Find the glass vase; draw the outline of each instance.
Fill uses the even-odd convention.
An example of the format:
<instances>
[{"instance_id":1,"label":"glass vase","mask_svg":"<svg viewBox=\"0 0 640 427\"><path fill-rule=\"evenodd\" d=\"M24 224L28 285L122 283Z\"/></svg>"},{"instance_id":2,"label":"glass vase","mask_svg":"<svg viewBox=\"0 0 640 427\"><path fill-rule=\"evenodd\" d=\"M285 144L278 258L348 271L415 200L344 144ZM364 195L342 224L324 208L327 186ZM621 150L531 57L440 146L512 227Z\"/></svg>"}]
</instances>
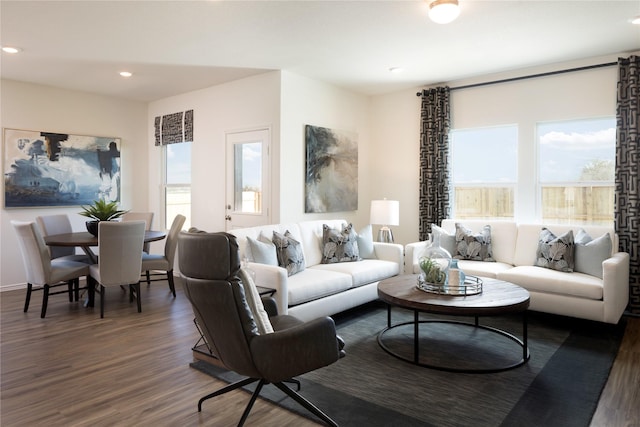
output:
<instances>
[{"instance_id":1,"label":"glass vase","mask_svg":"<svg viewBox=\"0 0 640 427\"><path fill-rule=\"evenodd\" d=\"M440 285L445 285L452 258L451 254L445 249L440 246L440 237L439 233L432 233L432 243L426 248L424 250L419 258L419 263L423 276L425 282Z\"/></svg>"}]
</instances>

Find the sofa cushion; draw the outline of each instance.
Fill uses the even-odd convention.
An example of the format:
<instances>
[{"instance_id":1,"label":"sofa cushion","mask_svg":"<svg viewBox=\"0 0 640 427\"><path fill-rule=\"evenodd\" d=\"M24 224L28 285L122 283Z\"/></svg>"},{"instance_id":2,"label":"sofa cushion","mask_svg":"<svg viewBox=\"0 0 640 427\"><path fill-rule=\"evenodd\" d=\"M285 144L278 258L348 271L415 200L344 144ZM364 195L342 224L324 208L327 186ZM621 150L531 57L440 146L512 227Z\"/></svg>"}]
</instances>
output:
<instances>
[{"instance_id":1,"label":"sofa cushion","mask_svg":"<svg viewBox=\"0 0 640 427\"><path fill-rule=\"evenodd\" d=\"M363 260L358 262L331 264L321 264L313 266L310 270L320 270L337 272L348 275L352 280L353 287L356 287L384 279L395 275L400 274L400 266L394 262L382 260Z\"/></svg>"},{"instance_id":2,"label":"sofa cushion","mask_svg":"<svg viewBox=\"0 0 640 427\"><path fill-rule=\"evenodd\" d=\"M288 230L283 234L273 231L273 242L276 248L277 257L279 266L285 268L289 277L304 270L305 266L304 256L300 242L294 239Z\"/></svg>"},{"instance_id":3,"label":"sofa cushion","mask_svg":"<svg viewBox=\"0 0 640 427\"><path fill-rule=\"evenodd\" d=\"M278 261L277 257L276 248L272 241L261 233L257 240L250 236L247 236L247 240L250 256L247 254L248 258L252 261L258 263L270 265L278 265Z\"/></svg>"},{"instance_id":4,"label":"sofa cushion","mask_svg":"<svg viewBox=\"0 0 640 427\"><path fill-rule=\"evenodd\" d=\"M360 259L357 237L352 224L344 225L339 229L333 228L325 224L323 227L323 257L321 262L324 264L359 261Z\"/></svg>"},{"instance_id":5,"label":"sofa cushion","mask_svg":"<svg viewBox=\"0 0 640 427\"><path fill-rule=\"evenodd\" d=\"M342 292L352 287L352 279L350 275L330 270L319 270L315 267L324 266L322 263L307 269L293 276L289 277L287 281L288 305L293 306ZM329 264L332 265L343 265L341 264Z\"/></svg>"},{"instance_id":6,"label":"sofa cushion","mask_svg":"<svg viewBox=\"0 0 640 427\"><path fill-rule=\"evenodd\" d=\"M559 236L557 236L544 226L540 232L538 243L538 248L536 254L535 266L566 272L572 272L574 268L574 244L573 231L570 230Z\"/></svg>"},{"instance_id":7,"label":"sofa cushion","mask_svg":"<svg viewBox=\"0 0 640 427\"><path fill-rule=\"evenodd\" d=\"M458 268L463 271L466 275L470 275L484 277L496 278L500 272L513 268L513 265L500 262L486 262L466 260L458 260Z\"/></svg>"},{"instance_id":8,"label":"sofa cushion","mask_svg":"<svg viewBox=\"0 0 640 427\"><path fill-rule=\"evenodd\" d=\"M594 276L581 273L567 273L540 267L532 266L520 266L498 273L498 279L508 281L523 287L530 291L565 295L596 300L602 300L603 296L603 287L602 280Z\"/></svg>"},{"instance_id":9,"label":"sofa cushion","mask_svg":"<svg viewBox=\"0 0 640 427\"><path fill-rule=\"evenodd\" d=\"M594 240L584 229L580 229L575 237L575 271L592 275L601 278L603 277L602 263L611 256L612 248L612 243L610 235L606 233Z\"/></svg>"},{"instance_id":10,"label":"sofa cushion","mask_svg":"<svg viewBox=\"0 0 640 427\"><path fill-rule=\"evenodd\" d=\"M448 252L451 256L455 255L457 251L456 238L455 232L451 234L447 232L444 228L440 227L435 224L432 224L431 227L432 234L434 235L431 240L434 241L435 239L435 234L440 240L440 246Z\"/></svg>"},{"instance_id":11,"label":"sofa cushion","mask_svg":"<svg viewBox=\"0 0 640 427\"><path fill-rule=\"evenodd\" d=\"M491 225L484 225L480 233L475 233L470 230L459 223L456 223L456 232L455 236L456 242L456 253L451 255L457 259L461 259L492 262L495 261L492 254L491 233Z\"/></svg>"},{"instance_id":12,"label":"sofa cushion","mask_svg":"<svg viewBox=\"0 0 640 427\"><path fill-rule=\"evenodd\" d=\"M359 252L362 259L375 259L376 257L373 242L373 233L371 223L363 228L358 232L357 240Z\"/></svg>"},{"instance_id":13,"label":"sofa cushion","mask_svg":"<svg viewBox=\"0 0 640 427\"><path fill-rule=\"evenodd\" d=\"M499 220L468 220L446 219L442 221L442 227L451 234L455 234L455 224L458 223L471 230L480 233L485 225L491 225L491 230L492 257L495 261L510 264L514 264L514 254L516 251L516 240L519 233L518 226L515 221ZM535 254L535 248L534 246L528 265L532 264ZM533 240L537 242L537 231Z\"/></svg>"}]
</instances>

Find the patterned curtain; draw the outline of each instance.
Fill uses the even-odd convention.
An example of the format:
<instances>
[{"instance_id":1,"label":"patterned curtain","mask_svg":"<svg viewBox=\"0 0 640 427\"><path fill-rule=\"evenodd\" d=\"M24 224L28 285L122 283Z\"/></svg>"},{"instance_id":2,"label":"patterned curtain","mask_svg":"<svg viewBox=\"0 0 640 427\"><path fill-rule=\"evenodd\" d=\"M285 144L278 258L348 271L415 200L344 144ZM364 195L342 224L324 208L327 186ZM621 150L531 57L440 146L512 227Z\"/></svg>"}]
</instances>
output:
<instances>
[{"instance_id":1,"label":"patterned curtain","mask_svg":"<svg viewBox=\"0 0 640 427\"><path fill-rule=\"evenodd\" d=\"M449 169L448 165L450 118L450 87L440 87L422 91L420 147L420 178L419 211L419 240L426 240L431 230L431 223L440 225L442 220L448 217L449 211Z\"/></svg>"},{"instance_id":2,"label":"patterned curtain","mask_svg":"<svg viewBox=\"0 0 640 427\"><path fill-rule=\"evenodd\" d=\"M639 130L640 106L640 56L632 56L626 59L622 58L618 59L619 71L619 77L617 87L617 108L616 115L617 121L616 142L615 205L615 227L620 239L620 250L630 254L630 300L628 310L634 314L640 314L640 239L638 232L640 225L640 182L638 169L640 162Z\"/></svg>"}]
</instances>

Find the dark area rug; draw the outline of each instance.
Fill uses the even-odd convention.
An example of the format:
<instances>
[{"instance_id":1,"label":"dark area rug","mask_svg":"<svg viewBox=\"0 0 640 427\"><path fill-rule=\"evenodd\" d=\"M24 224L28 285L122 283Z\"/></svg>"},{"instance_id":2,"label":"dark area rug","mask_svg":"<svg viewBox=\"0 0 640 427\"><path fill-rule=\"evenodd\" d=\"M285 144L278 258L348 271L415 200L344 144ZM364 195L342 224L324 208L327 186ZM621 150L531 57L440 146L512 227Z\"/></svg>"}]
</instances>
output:
<instances>
[{"instance_id":1,"label":"dark area rug","mask_svg":"<svg viewBox=\"0 0 640 427\"><path fill-rule=\"evenodd\" d=\"M618 326L533 312L528 313L529 348L531 357L527 364L504 372L485 374L453 373L416 366L389 355L377 343L378 334L386 325L387 317L386 306L377 302L334 316L339 333L345 341L347 356L332 365L298 377L302 385L301 393L342 426L563 426L589 426L591 419L617 353L625 328L624 318ZM420 346L421 362L455 367L484 368L512 363L522 357L522 350L515 342L497 334L466 326L446 323L421 324ZM410 325L395 328L385 335L385 342L398 353L412 355L413 329ZM317 419L273 386L269 385L262 389L261 397L309 418ZM500 328L522 338L522 316L480 318L480 324ZM236 374L197 360L192 367L227 382L232 382L242 378ZM412 319L412 312L394 309L392 319L394 324ZM437 316L421 315L421 320L438 320ZM441 319L469 321L471 319L446 317ZM215 398L203 404L215 405Z\"/></svg>"}]
</instances>

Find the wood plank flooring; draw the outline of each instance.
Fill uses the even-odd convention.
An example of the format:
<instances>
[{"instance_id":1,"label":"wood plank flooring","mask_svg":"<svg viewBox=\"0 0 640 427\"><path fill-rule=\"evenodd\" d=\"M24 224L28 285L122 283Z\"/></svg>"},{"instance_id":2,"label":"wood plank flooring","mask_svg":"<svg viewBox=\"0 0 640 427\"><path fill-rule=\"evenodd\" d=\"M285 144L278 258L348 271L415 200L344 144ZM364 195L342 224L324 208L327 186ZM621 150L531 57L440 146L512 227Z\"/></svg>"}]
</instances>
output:
<instances>
[{"instance_id":1,"label":"wood plank flooring","mask_svg":"<svg viewBox=\"0 0 640 427\"><path fill-rule=\"evenodd\" d=\"M171 296L166 282L156 282L150 287L142 285L142 313L137 313L135 303L130 304L126 293L118 288L108 288L104 319L100 319L98 301L95 308L84 308L81 303L69 303L64 295L50 297L47 318L39 319L41 293L34 293L29 312L23 314L24 290L0 292L1 307L0 330L0 425L5 426L236 426L249 397L246 392L235 391L205 402L201 413L196 412L198 399L225 384L187 366L193 359L191 348L198 338L193 322L193 314L178 279L176 284L177 298ZM640 426L640 318L631 318L623 344L591 426ZM247 421L246 426L314 426L319 424L259 399L256 403Z\"/></svg>"}]
</instances>

